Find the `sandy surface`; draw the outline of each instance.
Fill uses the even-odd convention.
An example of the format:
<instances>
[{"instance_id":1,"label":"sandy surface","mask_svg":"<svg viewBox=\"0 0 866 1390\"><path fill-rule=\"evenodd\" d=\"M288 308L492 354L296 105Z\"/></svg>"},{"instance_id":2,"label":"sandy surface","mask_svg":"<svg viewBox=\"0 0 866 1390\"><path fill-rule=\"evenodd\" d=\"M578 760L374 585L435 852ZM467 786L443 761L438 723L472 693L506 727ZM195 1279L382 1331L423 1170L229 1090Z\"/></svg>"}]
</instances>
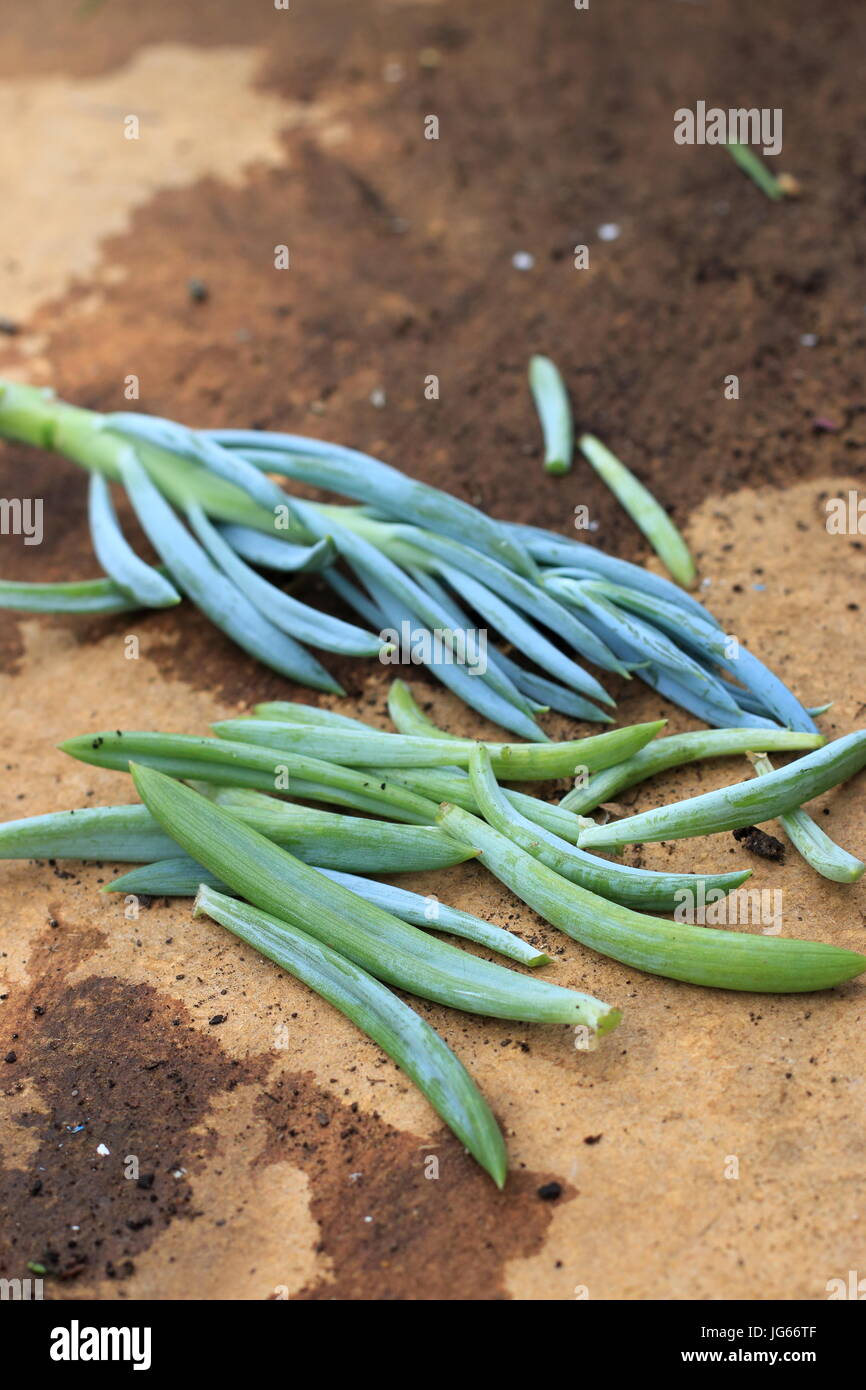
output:
<instances>
[{"instance_id":1,"label":"sandy surface","mask_svg":"<svg viewBox=\"0 0 866 1390\"><path fill-rule=\"evenodd\" d=\"M80 404L120 409L125 376L141 376L141 407L196 422L283 426L359 444L498 513L568 531L575 503L588 504L604 547L643 560L640 539L588 471L545 478L523 375L530 350L549 350L568 372L580 417L651 478L695 549L711 609L811 704L836 701L821 725L833 737L864 724L866 685L862 611L866 540L827 534L824 501L863 485L863 304L855 93L820 55L856 53L863 18L772 4L743 31L741 7L612 5L578 18L497 5L377 4L366 15L333 0L309 15L257 13L243 26L230 5L99 7L85 18L7 7L0 58L0 164L8 197L0 239L0 308L21 330L0 340L0 373L49 382ZM0 1090L0 1275L47 1263L53 1296L127 1298L823 1299L828 1280L862 1267L863 984L803 997L740 996L651 979L596 956L545 926L475 865L401 881L517 929L552 952L549 979L587 989L624 1009L624 1024L593 1053L576 1050L571 1031L481 1020L419 1004L472 1070L504 1125L513 1171L499 1195L379 1049L311 994L180 903L156 902L134 919L99 890L113 866L1 863L0 1003ZM133 798L124 777L75 764L54 749L64 736L109 726L197 731L264 698L304 696L237 652L191 610L104 622L0 616L3 818ZM665 56L688 26L679 72L684 92L723 101L752 87L786 109L785 163L805 184L802 202L774 208L718 152L675 149L670 114L681 98ZM757 860L725 835L639 850L644 865L691 870L752 866L754 887L782 890L783 933L862 948L866 890L825 884L790 852L782 865ZM0 493L44 498L45 544L2 536L2 574L27 579L95 574L86 534L83 478L70 464L2 446ZM385 726L386 672L372 663L331 663L349 693L337 707ZM820 823L854 853L866 854L863 784L853 783L818 802ZM633 794L636 810L739 778L746 765L730 762L672 773ZM696 725L636 683L617 690L621 722L666 716L673 731ZM463 734L486 728L415 671L406 673L437 720ZM124 141L119 122L141 109L141 140ZM575 243L591 244L591 271L569 268ZM573 736L590 730L551 716L550 733ZM273 247L291 246L292 271L274 270ZM438 144L421 135L429 111L442 117ZM727 373L741 374L741 400L723 400ZM428 373L440 375L440 402L423 400ZM209 299L191 302L188 278L205 281ZM536 256L532 273L511 268L519 250ZM615 220L622 236L602 244L596 228ZM563 1195L544 1202L537 1188L555 1179ZM125 659L127 635L139 637L139 659Z\"/></svg>"}]
</instances>

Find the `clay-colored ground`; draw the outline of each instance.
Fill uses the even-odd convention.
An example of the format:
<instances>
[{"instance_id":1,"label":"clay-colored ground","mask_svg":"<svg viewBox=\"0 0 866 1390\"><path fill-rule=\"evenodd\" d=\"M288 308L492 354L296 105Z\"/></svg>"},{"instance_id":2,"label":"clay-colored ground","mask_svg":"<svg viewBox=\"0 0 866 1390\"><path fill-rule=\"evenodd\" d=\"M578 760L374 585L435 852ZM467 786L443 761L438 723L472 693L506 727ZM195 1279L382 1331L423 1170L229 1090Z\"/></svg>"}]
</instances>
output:
<instances>
[{"instance_id":1,"label":"clay-colored ground","mask_svg":"<svg viewBox=\"0 0 866 1390\"><path fill-rule=\"evenodd\" d=\"M125 377L140 377L142 408L200 423L263 423L357 443L498 513L568 531L575 503L588 503L604 547L643 560L639 537L587 470L545 478L523 376L530 351L549 350L569 376L580 418L651 478L695 548L712 610L811 703L836 700L822 726L834 736L864 724L866 652L861 616L866 540L826 533L824 500L863 486L862 158L856 83L844 66L863 46L863 19L854 8L783 5L546 6L332 1L278 12L219 3L102 5L62 13L41 0L24 10L4 3L0 65L0 310L20 331L0 340L0 373L51 384L80 404L122 409ZM860 1185L864 1147L861 983L817 996L773 998L703 991L643 976L589 953L544 925L474 865L406 883L520 930L556 956L548 978L584 988L624 1008L624 1025L591 1054L576 1049L570 1031L484 1021L419 1004L477 1076L507 1132L513 1172L499 1196L396 1068L326 1005L181 903L156 902L133 920L98 890L114 866L1 863L0 1028L0 1060L0 1276L45 1262L56 1298L825 1298L827 1280L864 1266ZM198 730L260 698L301 694L236 651L191 610L108 622L0 617L4 818L131 797L124 777L79 766L53 750L60 738L92 727ZM750 864L756 888L782 889L783 933L863 948L866 890L821 882L790 852L782 865L751 858L730 836L631 850L632 862L690 870ZM0 495L44 498L44 545L3 536L1 574L28 579L92 574L81 474L57 460L2 446ZM785 108L785 166L804 183L803 201L775 208L716 150L673 146L672 110L695 99ZM339 708L385 724L386 672L371 663L333 663L349 693ZM820 822L854 853L866 853L862 781L819 801ZM679 773L620 798L641 808L742 776L730 762ZM622 722L666 715L673 731L695 724L637 684L618 691ZM485 727L413 671L416 690L448 728L478 735ZM590 245L590 270L570 268L576 243ZM440 141L423 140L424 116L439 114ZM206 303L190 301L190 276L208 284ZM740 400L723 399L727 374L740 375ZM424 400L427 374L440 376L440 401ZM278 244L291 247L291 270L273 268ZM551 716L550 732L575 735L581 726ZM531 272L511 268L518 250L536 257ZM536 1194L551 1179L564 1189L553 1203ZM621 224L616 242L598 240L603 222ZM139 660L124 657L128 634L140 637ZM139 139L123 138L127 116L139 116Z\"/></svg>"}]
</instances>

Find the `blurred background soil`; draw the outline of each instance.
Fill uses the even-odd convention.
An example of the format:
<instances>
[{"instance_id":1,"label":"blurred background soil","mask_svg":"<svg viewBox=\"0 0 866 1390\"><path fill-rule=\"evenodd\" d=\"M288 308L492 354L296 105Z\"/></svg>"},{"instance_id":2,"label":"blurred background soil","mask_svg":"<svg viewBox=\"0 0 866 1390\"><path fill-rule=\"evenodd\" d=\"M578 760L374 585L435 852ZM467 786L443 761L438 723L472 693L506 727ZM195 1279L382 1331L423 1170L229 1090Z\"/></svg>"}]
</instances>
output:
<instances>
[{"instance_id":1,"label":"blurred background soil","mask_svg":"<svg viewBox=\"0 0 866 1390\"><path fill-rule=\"evenodd\" d=\"M812 704L835 700L821 727L834 736L864 724L864 539L827 535L824 502L864 485L864 16L856 5L612 0L579 12L566 3L294 0L289 10L205 0L2 5L0 49L0 374L51 386L79 405L122 410L127 378L140 380L139 408L197 424L258 426L319 435L364 448L499 515L573 533L574 506L588 506L599 545L645 561L641 538L588 468L546 477L525 376L530 352L549 352L566 375L578 418L642 474L687 532L712 610ZM862 1268L863 986L782 999L707 991L635 974L559 936L473 865L406 883L519 930L552 951L551 976L622 1006L624 1025L595 1052L577 1051L570 1031L478 1019L419 1003L474 1072L506 1129L513 1168L499 1195L395 1067L320 1000L180 903L155 902L135 920L99 890L114 866L0 863L0 1276L45 1264L50 1297L309 1299L825 1298L827 1280ZM74 764L54 749L60 738L104 726L197 730L260 699L307 697L239 652L188 607L99 623L0 614L4 817L133 798L123 777ZM751 858L730 836L630 850L631 862L693 870L750 865L755 887L783 889L784 932L863 949L866 890L825 884L789 853L782 865ZM2 445L0 495L44 498L44 544L0 537L4 578L93 576L82 473L57 458ZM710 105L783 108L785 148L775 164L802 184L801 200L772 205L718 148L674 145L673 111L702 99ZM386 725L387 667L328 659L348 693L339 708ZM730 762L677 772L621 798L641 808L741 777L746 768ZM861 783L821 800L821 822L854 853L866 853ZM415 669L414 690L448 728L477 735L487 728ZM617 690L622 722L665 715L674 731L695 725L637 683ZM587 729L551 715L549 732L574 737ZM140 637L140 660L124 659L129 632ZM278 245L290 248L290 270L273 266ZM575 246L589 247L589 268L574 269ZM426 116L439 118L439 140L424 139ZM739 376L740 399L724 398L728 375ZM308 595L339 611L314 579Z\"/></svg>"}]
</instances>

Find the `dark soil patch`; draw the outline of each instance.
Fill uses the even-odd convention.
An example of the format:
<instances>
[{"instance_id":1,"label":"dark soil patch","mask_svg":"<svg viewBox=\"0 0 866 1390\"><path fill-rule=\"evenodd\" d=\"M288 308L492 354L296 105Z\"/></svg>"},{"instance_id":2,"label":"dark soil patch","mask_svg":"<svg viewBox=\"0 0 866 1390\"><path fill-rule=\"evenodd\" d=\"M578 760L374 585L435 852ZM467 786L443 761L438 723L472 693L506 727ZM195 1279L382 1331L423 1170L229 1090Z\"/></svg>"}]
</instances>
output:
<instances>
[{"instance_id":1,"label":"dark soil patch","mask_svg":"<svg viewBox=\"0 0 866 1390\"><path fill-rule=\"evenodd\" d=\"M748 851L760 857L780 862L784 860L785 850L784 842L754 826L748 826L733 831L733 837L736 841L741 842Z\"/></svg>"},{"instance_id":2,"label":"dark soil patch","mask_svg":"<svg viewBox=\"0 0 866 1390\"><path fill-rule=\"evenodd\" d=\"M488 1300L506 1297L504 1281L507 1261L536 1253L544 1243L554 1206L538 1196L554 1186L558 1197L575 1197L573 1188L522 1169L510 1172L505 1191L500 1193L450 1132L443 1130L434 1144L421 1144L416 1136L398 1130L352 1103L341 1102L307 1076L295 1074L270 1084L258 1107L273 1133L260 1161L297 1163L309 1176L311 1211L321 1230L318 1252L332 1260L335 1275L299 1292L298 1300Z\"/></svg>"},{"instance_id":3,"label":"dark soil patch","mask_svg":"<svg viewBox=\"0 0 866 1390\"><path fill-rule=\"evenodd\" d=\"M123 1279L133 1273L135 1259L174 1219L195 1219L190 1177L213 1152L217 1135L192 1135L215 1095L249 1081L256 1069L228 1058L214 1037L195 1030L183 1005L151 987L94 975L74 984L65 983L70 970L100 945L99 932L60 926L46 929L33 954L29 986L12 994L4 1007L1 1051L14 1050L15 1062L3 1066L0 1077L5 1093L23 1097L17 1123L38 1138L28 1164L0 1169L0 1274L26 1278L28 1261L43 1265L50 1280L67 1286L78 1277ZM110 1151L106 1156L96 1152L100 1143Z\"/></svg>"}]
</instances>

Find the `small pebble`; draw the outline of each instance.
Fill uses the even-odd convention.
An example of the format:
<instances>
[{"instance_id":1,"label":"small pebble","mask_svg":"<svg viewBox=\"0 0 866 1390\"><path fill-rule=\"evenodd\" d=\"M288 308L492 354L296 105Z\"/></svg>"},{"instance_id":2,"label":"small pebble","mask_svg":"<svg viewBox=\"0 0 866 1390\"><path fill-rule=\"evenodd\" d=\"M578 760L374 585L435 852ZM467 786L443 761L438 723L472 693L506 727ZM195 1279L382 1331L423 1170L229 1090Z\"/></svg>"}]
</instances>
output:
<instances>
[{"instance_id":1,"label":"small pebble","mask_svg":"<svg viewBox=\"0 0 866 1390\"><path fill-rule=\"evenodd\" d=\"M370 394L369 399L371 404L375 407L381 409L386 405L386 392L380 388L375 388Z\"/></svg>"},{"instance_id":2,"label":"small pebble","mask_svg":"<svg viewBox=\"0 0 866 1390\"><path fill-rule=\"evenodd\" d=\"M540 1186L537 1190L537 1194L542 1200L551 1201L558 1199L562 1193L562 1189L561 1184L555 1181L551 1181Z\"/></svg>"},{"instance_id":3,"label":"small pebble","mask_svg":"<svg viewBox=\"0 0 866 1390\"><path fill-rule=\"evenodd\" d=\"M512 264L514 268L523 271L527 271L533 268L536 260L532 254L524 251L521 251L514 254L512 258Z\"/></svg>"},{"instance_id":4,"label":"small pebble","mask_svg":"<svg viewBox=\"0 0 866 1390\"><path fill-rule=\"evenodd\" d=\"M819 341L818 335L813 333L805 333L800 336L800 344L805 347L815 347Z\"/></svg>"},{"instance_id":5,"label":"small pebble","mask_svg":"<svg viewBox=\"0 0 866 1390\"><path fill-rule=\"evenodd\" d=\"M621 234L621 229L619 224L611 223L605 223L598 227L597 232L599 239L605 242L609 242L618 239Z\"/></svg>"}]
</instances>

